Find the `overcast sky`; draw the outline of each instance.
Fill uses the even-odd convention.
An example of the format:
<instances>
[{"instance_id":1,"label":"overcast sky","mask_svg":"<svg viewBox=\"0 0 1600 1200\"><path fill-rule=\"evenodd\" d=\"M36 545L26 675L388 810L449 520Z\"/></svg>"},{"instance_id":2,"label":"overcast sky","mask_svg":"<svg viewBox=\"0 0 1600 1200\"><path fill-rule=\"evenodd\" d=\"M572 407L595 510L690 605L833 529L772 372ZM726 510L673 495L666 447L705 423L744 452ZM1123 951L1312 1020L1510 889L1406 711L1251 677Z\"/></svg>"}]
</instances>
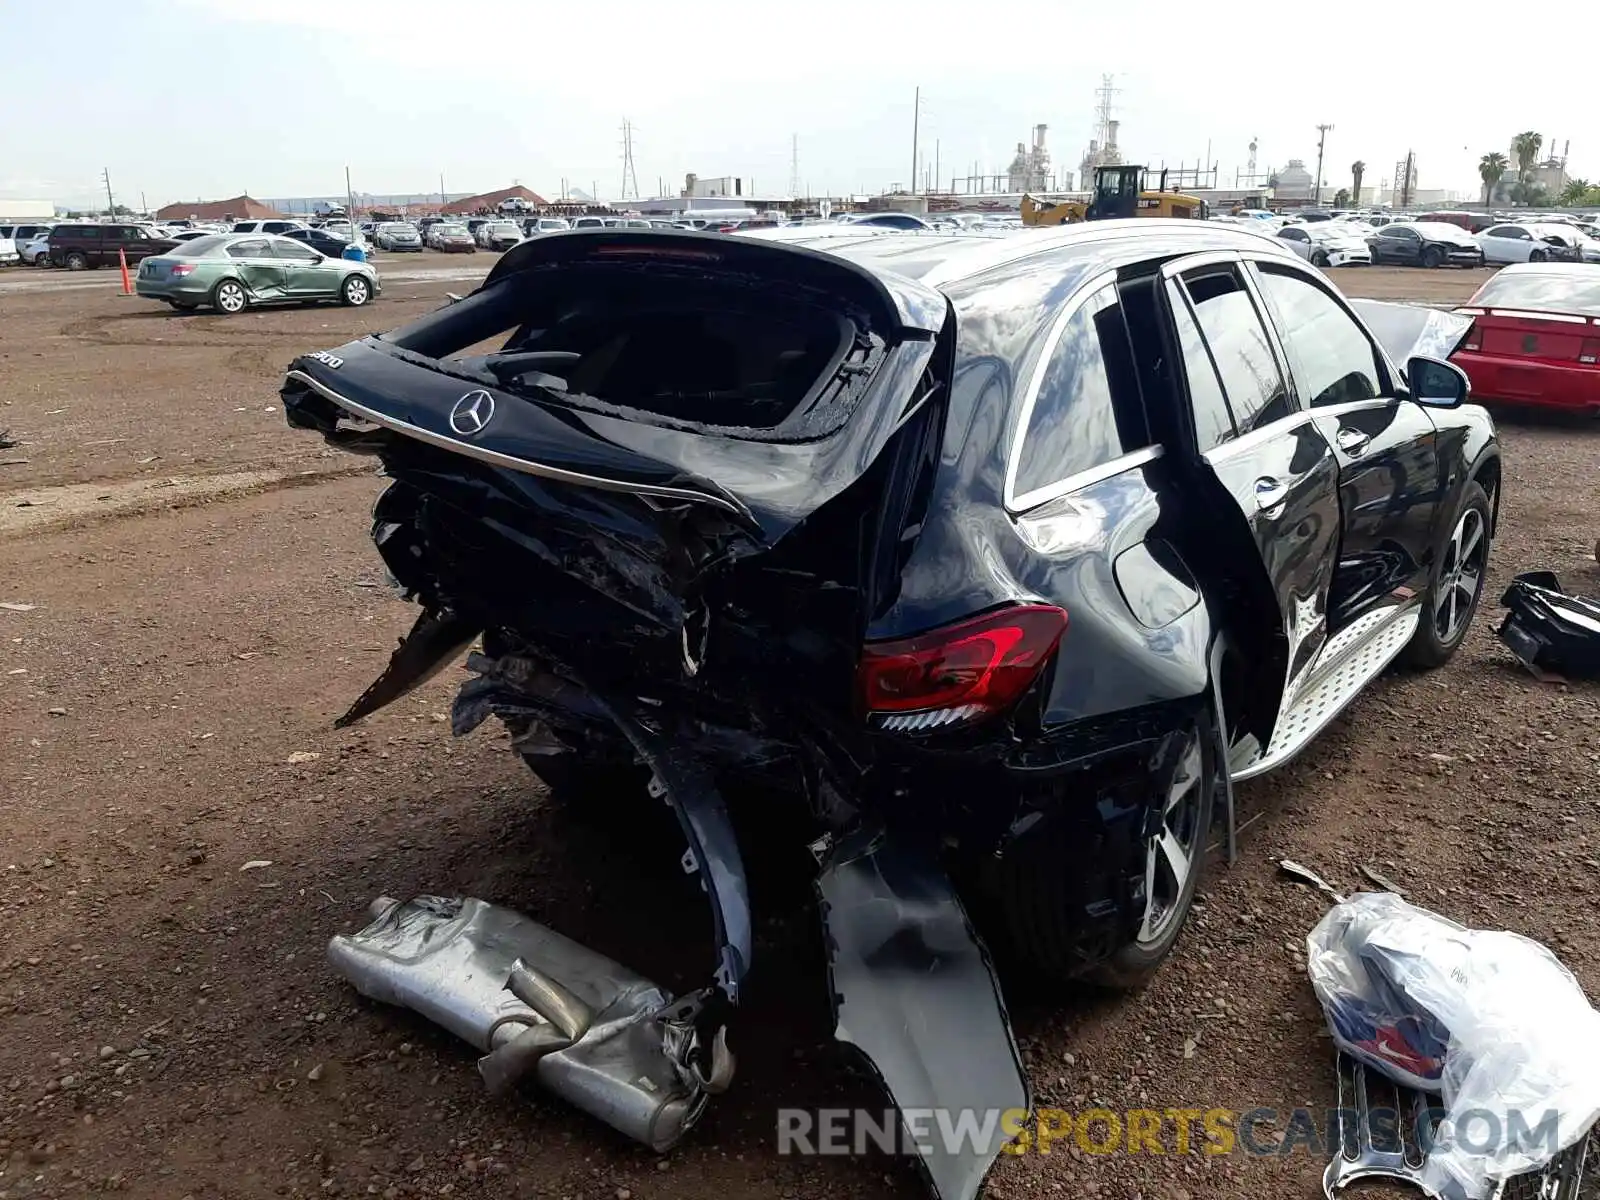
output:
<instances>
[{"instance_id":1,"label":"overcast sky","mask_svg":"<svg viewBox=\"0 0 1600 1200\"><path fill-rule=\"evenodd\" d=\"M1324 175L1330 190L1348 184L1351 161L1364 159L1369 184L1388 180L1409 147L1417 153L1421 187L1477 188L1476 160L1524 128L1572 142L1571 172L1591 178L1600 170L1600 147L1575 139L1594 100L1581 70L1522 71L1487 104L1477 72L1458 54L1411 54L1379 63L1361 20L1302 5L1254 10L1170 0L1105 5L862 0L849 4L697 6L610 0L531 7L404 0L357 4L326 0L122 0L117 4L8 4L6 67L0 73L0 197L93 203L106 168L119 201L137 205L234 196L285 197L342 193L347 164L356 189L382 193L433 191L476 192L521 183L550 198L568 183L613 199L622 185L621 121L634 122L636 179L644 196L681 187L684 173L744 176L762 195L788 192L792 135L798 137L801 190L816 194L881 191L910 177L914 88L922 86L921 152L939 159L943 184L973 168L1001 172L1033 123L1046 122L1055 163L1075 170L1092 129L1096 88L1103 73L1115 73L1125 158L1154 165L1214 157L1228 185L1257 136L1261 170L1300 157L1315 169L1317 123L1331 122Z\"/></svg>"}]
</instances>

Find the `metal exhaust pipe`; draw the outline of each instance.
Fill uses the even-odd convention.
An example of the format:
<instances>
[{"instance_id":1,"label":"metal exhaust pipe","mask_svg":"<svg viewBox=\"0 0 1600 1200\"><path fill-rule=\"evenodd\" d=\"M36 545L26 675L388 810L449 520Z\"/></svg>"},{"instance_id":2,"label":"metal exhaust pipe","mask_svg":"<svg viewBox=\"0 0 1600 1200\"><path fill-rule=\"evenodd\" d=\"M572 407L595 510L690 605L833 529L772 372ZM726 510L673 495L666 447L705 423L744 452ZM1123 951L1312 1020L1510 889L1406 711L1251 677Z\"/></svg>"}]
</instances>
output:
<instances>
[{"instance_id":1,"label":"metal exhaust pipe","mask_svg":"<svg viewBox=\"0 0 1600 1200\"><path fill-rule=\"evenodd\" d=\"M609 959L513 911L475 899L420 896L405 903L381 896L367 908L372 921L356 934L332 937L328 952L332 968L369 998L415 1010L481 1051L479 1070L491 1092L505 1092L530 1076L552 1092L628 1136L661 1152L672 1148L702 1114L711 1090L726 1087L733 1065L723 1037L711 1040L709 1071L697 1059L707 1050L677 1015L697 1006L668 997L657 985Z\"/></svg>"}]
</instances>

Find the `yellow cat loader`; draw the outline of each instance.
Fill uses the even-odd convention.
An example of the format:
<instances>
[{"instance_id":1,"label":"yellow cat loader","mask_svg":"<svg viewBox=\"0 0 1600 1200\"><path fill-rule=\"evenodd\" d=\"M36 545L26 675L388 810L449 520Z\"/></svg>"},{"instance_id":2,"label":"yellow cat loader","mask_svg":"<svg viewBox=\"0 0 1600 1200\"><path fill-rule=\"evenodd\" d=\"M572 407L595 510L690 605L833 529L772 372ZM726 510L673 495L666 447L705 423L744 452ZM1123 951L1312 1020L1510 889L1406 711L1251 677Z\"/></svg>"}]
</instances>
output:
<instances>
[{"instance_id":1,"label":"yellow cat loader","mask_svg":"<svg viewBox=\"0 0 1600 1200\"><path fill-rule=\"evenodd\" d=\"M1021 203L1021 216L1024 226L1047 226L1089 220L1142 217L1164 217L1206 219L1209 205L1197 197L1166 189L1166 169L1160 172L1159 187L1153 190L1146 188L1147 169L1137 165L1108 165L1096 168L1094 190L1089 203L1074 201L1050 204L1024 194Z\"/></svg>"}]
</instances>

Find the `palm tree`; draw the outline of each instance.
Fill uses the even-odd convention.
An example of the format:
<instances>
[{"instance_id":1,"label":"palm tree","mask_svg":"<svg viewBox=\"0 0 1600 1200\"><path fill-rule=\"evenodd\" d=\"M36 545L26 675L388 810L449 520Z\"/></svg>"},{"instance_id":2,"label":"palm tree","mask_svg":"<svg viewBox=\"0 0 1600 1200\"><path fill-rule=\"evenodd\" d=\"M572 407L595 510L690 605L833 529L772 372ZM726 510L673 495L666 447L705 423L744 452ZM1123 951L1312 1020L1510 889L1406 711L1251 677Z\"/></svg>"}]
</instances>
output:
<instances>
[{"instance_id":1,"label":"palm tree","mask_svg":"<svg viewBox=\"0 0 1600 1200\"><path fill-rule=\"evenodd\" d=\"M1351 165L1353 180L1352 194L1355 205L1359 207L1361 203L1362 184L1366 165L1364 161L1358 160Z\"/></svg>"},{"instance_id":2,"label":"palm tree","mask_svg":"<svg viewBox=\"0 0 1600 1200\"><path fill-rule=\"evenodd\" d=\"M1527 175L1537 160L1542 144L1542 135L1532 130L1517 135L1512 139L1511 150L1516 157L1518 169L1517 173L1519 181L1526 181Z\"/></svg>"},{"instance_id":3,"label":"palm tree","mask_svg":"<svg viewBox=\"0 0 1600 1200\"><path fill-rule=\"evenodd\" d=\"M1561 204L1572 206L1583 205L1592 185L1588 181L1581 178L1570 178L1559 196Z\"/></svg>"},{"instance_id":4,"label":"palm tree","mask_svg":"<svg viewBox=\"0 0 1600 1200\"><path fill-rule=\"evenodd\" d=\"M1503 177L1509 165L1507 156L1497 151L1484 154L1480 160L1479 167L1480 178L1483 183L1485 208L1490 204L1493 190Z\"/></svg>"}]
</instances>

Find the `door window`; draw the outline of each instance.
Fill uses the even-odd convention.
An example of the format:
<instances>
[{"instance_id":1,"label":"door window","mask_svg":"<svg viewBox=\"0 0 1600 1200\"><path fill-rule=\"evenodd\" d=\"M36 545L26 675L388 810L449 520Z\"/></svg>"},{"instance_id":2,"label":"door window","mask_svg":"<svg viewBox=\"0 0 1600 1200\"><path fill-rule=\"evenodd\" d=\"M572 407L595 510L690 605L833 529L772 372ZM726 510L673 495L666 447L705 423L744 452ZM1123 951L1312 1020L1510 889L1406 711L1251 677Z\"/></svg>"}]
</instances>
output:
<instances>
[{"instance_id":1,"label":"door window","mask_svg":"<svg viewBox=\"0 0 1600 1200\"><path fill-rule=\"evenodd\" d=\"M1289 392L1272 350L1267 329L1237 270L1232 265L1219 268L1201 268L1183 275L1183 281L1203 337L1211 353L1239 434L1288 416L1294 411Z\"/></svg>"},{"instance_id":2,"label":"door window","mask_svg":"<svg viewBox=\"0 0 1600 1200\"><path fill-rule=\"evenodd\" d=\"M273 244L272 250L275 257L292 261L309 263L318 257L316 251L298 241L286 238Z\"/></svg>"},{"instance_id":3,"label":"door window","mask_svg":"<svg viewBox=\"0 0 1600 1200\"><path fill-rule=\"evenodd\" d=\"M1114 285L1107 285L1084 302L1068 320L1054 347L1036 395L1019 451L1012 502L1022 508L1031 495L1076 474L1107 463L1136 446L1123 444L1112 391L1137 387L1122 309Z\"/></svg>"},{"instance_id":4,"label":"door window","mask_svg":"<svg viewBox=\"0 0 1600 1200\"><path fill-rule=\"evenodd\" d=\"M1490 229L1483 235L1488 237L1507 238L1517 237L1517 231L1515 227L1507 226L1499 226Z\"/></svg>"},{"instance_id":5,"label":"door window","mask_svg":"<svg viewBox=\"0 0 1600 1200\"><path fill-rule=\"evenodd\" d=\"M1409 229L1391 228L1383 232L1382 236L1399 241L1413 243L1419 240L1417 233Z\"/></svg>"},{"instance_id":6,"label":"door window","mask_svg":"<svg viewBox=\"0 0 1600 1200\"><path fill-rule=\"evenodd\" d=\"M267 244L266 239L254 239L235 243L227 248L228 256L236 258L248 258L271 257Z\"/></svg>"},{"instance_id":7,"label":"door window","mask_svg":"<svg viewBox=\"0 0 1600 1200\"><path fill-rule=\"evenodd\" d=\"M1280 336L1300 398L1315 407L1372 399L1383 394L1374 346L1359 325L1327 292L1299 274L1263 263L1257 265L1261 290L1276 319Z\"/></svg>"},{"instance_id":8,"label":"door window","mask_svg":"<svg viewBox=\"0 0 1600 1200\"><path fill-rule=\"evenodd\" d=\"M1209 351L1192 316L1182 289L1174 280L1167 283L1167 296L1177 335L1177 344L1184 367L1199 453L1204 453L1235 436L1236 430Z\"/></svg>"}]
</instances>

